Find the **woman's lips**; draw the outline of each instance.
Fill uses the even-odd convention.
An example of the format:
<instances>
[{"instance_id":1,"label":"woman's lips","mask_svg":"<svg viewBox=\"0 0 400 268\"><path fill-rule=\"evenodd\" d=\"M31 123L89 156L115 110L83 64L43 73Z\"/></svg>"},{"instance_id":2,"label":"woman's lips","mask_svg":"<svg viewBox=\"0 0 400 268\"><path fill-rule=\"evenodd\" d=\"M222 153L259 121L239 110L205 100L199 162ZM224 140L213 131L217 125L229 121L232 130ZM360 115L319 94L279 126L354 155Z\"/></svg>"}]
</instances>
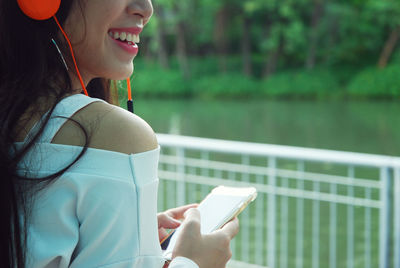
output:
<instances>
[{"instance_id":1,"label":"woman's lips","mask_svg":"<svg viewBox=\"0 0 400 268\"><path fill-rule=\"evenodd\" d=\"M135 55L138 53L138 48L137 44L140 40L139 39L139 35L143 28L139 27L131 27L129 28L114 28L110 29L108 33L111 39L121 48L125 51L130 54Z\"/></svg>"},{"instance_id":2,"label":"woman's lips","mask_svg":"<svg viewBox=\"0 0 400 268\"><path fill-rule=\"evenodd\" d=\"M115 43L116 44L125 51L130 54L135 55L138 53L138 48L137 44L134 43L130 41L123 41L111 38Z\"/></svg>"}]
</instances>

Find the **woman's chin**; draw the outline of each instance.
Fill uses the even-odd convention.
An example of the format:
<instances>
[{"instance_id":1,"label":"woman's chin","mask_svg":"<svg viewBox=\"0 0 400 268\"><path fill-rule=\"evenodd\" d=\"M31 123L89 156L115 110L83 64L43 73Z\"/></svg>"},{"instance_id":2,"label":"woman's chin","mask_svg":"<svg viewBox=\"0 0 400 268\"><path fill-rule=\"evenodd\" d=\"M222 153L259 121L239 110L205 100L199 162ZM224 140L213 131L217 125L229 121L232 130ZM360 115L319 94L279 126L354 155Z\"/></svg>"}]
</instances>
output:
<instances>
[{"instance_id":1,"label":"woman's chin","mask_svg":"<svg viewBox=\"0 0 400 268\"><path fill-rule=\"evenodd\" d=\"M115 80L125 80L131 76L134 70L134 67L132 63L130 66L128 66L122 70L116 73L109 77L110 79Z\"/></svg>"}]
</instances>

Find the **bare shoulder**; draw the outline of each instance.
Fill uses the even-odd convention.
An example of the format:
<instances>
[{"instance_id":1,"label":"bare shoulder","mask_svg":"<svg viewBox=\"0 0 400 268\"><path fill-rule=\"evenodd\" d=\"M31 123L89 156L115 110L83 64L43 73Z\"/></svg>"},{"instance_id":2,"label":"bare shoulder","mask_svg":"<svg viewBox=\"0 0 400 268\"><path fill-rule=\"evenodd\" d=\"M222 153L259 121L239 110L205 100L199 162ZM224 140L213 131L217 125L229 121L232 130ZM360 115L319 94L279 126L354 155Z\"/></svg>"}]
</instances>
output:
<instances>
[{"instance_id":1,"label":"bare shoulder","mask_svg":"<svg viewBox=\"0 0 400 268\"><path fill-rule=\"evenodd\" d=\"M128 154L144 152L158 148L156 136L149 124L139 117L119 107L107 103L99 102L94 102L77 112L72 118L83 126L89 132L89 147L119 152ZM70 120L62 127L53 140L53 143L57 143L75 145L81 145L85 139L82 130L77 127L77 124Z\"/></svg>"}]
</instances>

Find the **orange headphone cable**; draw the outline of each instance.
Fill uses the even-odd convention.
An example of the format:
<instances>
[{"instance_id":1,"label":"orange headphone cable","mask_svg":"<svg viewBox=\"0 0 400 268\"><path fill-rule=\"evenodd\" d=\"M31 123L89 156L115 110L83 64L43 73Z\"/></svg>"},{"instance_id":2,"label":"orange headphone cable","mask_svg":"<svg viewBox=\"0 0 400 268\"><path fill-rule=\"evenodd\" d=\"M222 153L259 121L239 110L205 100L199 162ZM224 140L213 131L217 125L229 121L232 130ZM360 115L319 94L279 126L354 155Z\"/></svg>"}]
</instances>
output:
<instances>
[{"instance_id":1,"label":"orange headphone cable","mask_svg":"<svg viewBox=\"0 0 400 268\"><path fill-rule=\"evenodd\" d=\"M69 46L72 58L77 74L83 90L85 95L88 96L88 93L84 84L81 76L77 65L72 47L72 46L69 39L63 29L55 15L53 17L58 26L66 40Z\"/></svg>"},{"instance_id":2,"label":"orange headphone cable","mask_svg":"<svg viewBox=\"0 0 400 268\"><path fill-rule=\"evenodd\" d=\"M132 100L131 84L130 78L128 78L126 79L127 83L128 98L128 100Z\"/></svg>"},{"instance_id":3,"label":"orange headphone cable","mask_svg":"<svg viewBox=\"0 0 400 268\"><path fill-rule=\"evenodd\" d=\"M127 103L127 107L128 111L132 112L133 114L134 112L133 103L132 99L131 84L130 78L127 78L126 80L127 84L128 98Z\"/></svg>"}]
</instances>

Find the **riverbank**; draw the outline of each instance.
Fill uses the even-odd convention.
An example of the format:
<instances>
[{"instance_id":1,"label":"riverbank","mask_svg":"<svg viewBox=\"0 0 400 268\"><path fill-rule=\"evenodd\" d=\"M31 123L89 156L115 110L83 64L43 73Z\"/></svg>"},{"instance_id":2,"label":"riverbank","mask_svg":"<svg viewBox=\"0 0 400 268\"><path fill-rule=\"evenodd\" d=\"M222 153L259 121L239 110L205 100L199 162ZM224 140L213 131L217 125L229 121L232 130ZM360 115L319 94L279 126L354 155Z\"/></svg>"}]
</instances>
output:
<instances>
[{"instance_id":1,"label":"riverbank","mask_svg":"<svg viewBox=\"0 0 400 268\"><path fill-rule=\"evenodd\" d=\"M266 78L255 75L250 77L238 72L240 61L231 58L230 69L225 73L218 72L216 59L191 59L191 74L189 78L184 78L177 64L172 65L170 69L163 69L156 62L148 61L141 59L135 60L135 72L131 79L135 96L140 97L163 98L225 99L305 99L310 100L379 99L392 100L400 97L400 64L392 64L383 69L379 69L374 66L335 66L327 67L321 66L309 71L302 68L278 71ZM124 91L124 85L120 85L121 91Z\"/></svg>"}]
</instances>

